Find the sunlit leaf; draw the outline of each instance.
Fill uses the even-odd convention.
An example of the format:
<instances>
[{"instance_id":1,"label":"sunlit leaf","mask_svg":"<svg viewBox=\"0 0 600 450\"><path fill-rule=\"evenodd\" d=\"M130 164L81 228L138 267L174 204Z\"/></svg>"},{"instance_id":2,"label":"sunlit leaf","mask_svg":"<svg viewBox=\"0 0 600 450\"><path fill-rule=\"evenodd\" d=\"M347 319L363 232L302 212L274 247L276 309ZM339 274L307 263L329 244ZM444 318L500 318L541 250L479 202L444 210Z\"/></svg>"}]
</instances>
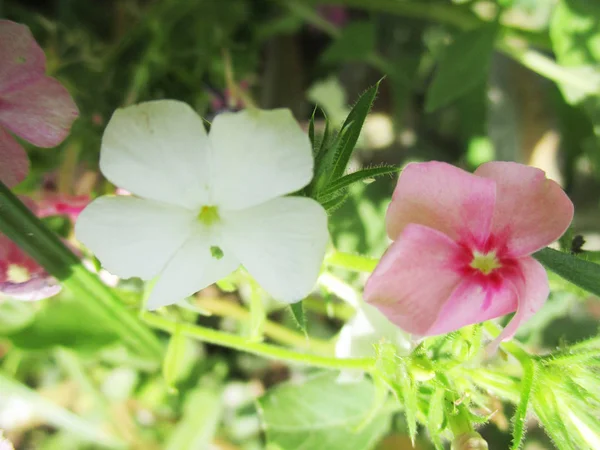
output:
<instances>
[{"instance_id":1,"label":"sunlit leaf","mask_svg":"<svg viewBox=\"0 0 600 450\"><path fill-rule=\"evenodd\" d=\"M497 33L497 25L486 25L458 36L453 43L448 46L442 56L432 82L428 90L426 100L426 110L430 112L446 105L484 82L487 78L492 54Z\"/></svg>"}]
</instances>

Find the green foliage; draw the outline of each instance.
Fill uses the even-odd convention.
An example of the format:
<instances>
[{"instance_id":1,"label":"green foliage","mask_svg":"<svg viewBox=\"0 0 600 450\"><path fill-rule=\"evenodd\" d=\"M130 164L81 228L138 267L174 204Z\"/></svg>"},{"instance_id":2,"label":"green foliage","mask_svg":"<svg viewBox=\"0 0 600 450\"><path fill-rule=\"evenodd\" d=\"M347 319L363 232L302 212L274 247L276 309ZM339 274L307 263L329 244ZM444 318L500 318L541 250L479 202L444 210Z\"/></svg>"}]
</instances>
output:
<instances>
[{"instance_id":1,"label":"green foliage","mask_svg":"<svg viewBox=\"0 0 600 450\"><path fill-rule=\"evenodd\" d=\"M72 298L70 299L55 299L51 302L47 302L44 308L40 310L30 324L14 333L10 333L6 335L15 346L27 350L50 350L58 346L89 352L96 351L116 341L118 336L111 330L108 323L95 317L86 306L86 304Z\"/></svg>"},{"instance_id":2,"label":"green foliage","mask_svg":"<svg viewBox=\"0 0 600 450\"><path fill-rule=\"evenodd\" d=\"M426 110L430 112L444 106L485 82L488 76L490 62L498 29L496 25L489 25L467 32L458 36L453 43L446 48L441 58L433 80L427 93Z\"/></svg>"},{"instance_id":3,"label":"green foliage","mask_svg":"<svg viewBox=\"0 0 600 450\"><path fill-rule=\"evenodd\" d=\"M94 275L84 268L80 260L21 202L0 181L0 208L4 213L0 216L0 232L4 233L40 263L49 273L53 275L77 298L87 300L85 307L122 339L142 354L158 358L162 352L162 346L152 332L142 325L140 321L126 309L115 294Z\"/></svg>"},{"instance_id":4,"label":"green foliage","mask_svg":"<svg viewBox=\"0 0 600 450\"><path fill-rule=\"evenodd\" d=\"M295 323L298 327L303 333L304 335L308 337L307 330L306 316L303 302L301 301L290 305L290 311Z\"/></svg>"},{"instance_id":5,"label":"green foliage","mask_svg":"<svg viewBox=\"0 0 600 450\"><path fill-rule=\"evenodd\" d=\"M171 434L165 446L165 450L194 450L198 449L209 448L216 432L223 410L223 403L221 399L223 394L222 387L209 385L199 387L189 391L185 400L183 414L182 418Z\"/></svg>"},{"instance_id":6,"label":"green foliage","mask_svg":"<svg viewBox=\"0 0 600 450\"><path fill-rule=\"evenodd\" d=\"M315 157L315 177L307 189L308 194L321 203L328 212L332 212L341 206L347 198L346 189L352 184L378 176L397 172L398 169L390 166L376 167L360 170L354 173L345 175L351 156L354 151L365 120L374 102L380 84L379 82L363 93L352 109L335 137L330 141L329 134L329 124L326 120L326 128L317 150L316 142L313 136L312 140Z\"/></svg>"},{"instance_id":7,"label":"green foliage","mask_svg":"<svg viewBox=\"0 0 600 450\"><path fill-rule=\"evenodd\" d=\"M324 61L330 63L348 62L366 60L373 54L376 48L376 40L375 25L371 22L360 22L356 21L341 29L341 33L325 51L321 56Z\"/></svg>"},{"instance_id":8,"label":"green foliage","mask_svg":"<svg viewBox=\"0 0 600 450\"><path fill-rule=\"evenodd\" d=\"M326 373L313 376L301 384L288 383L277 387L259 399L258 404L269 444L275 445L285 450L298 450L308 448L325 448L333 450L371 450L383 434L389 429L389 414L384 409L374 416L367 424L363 420L371 414L376 392L373 383L366 378L359 382L348 384L336 383L336 373Z\"/></svg>"},{"instance_id":9,"label":"green foliage","mask_svg":"<svg viewBox=\"0 0 600 450\"><path fill-rule=\"evenodd\" d=\"M600 265L582 259L567 253L565 253L549 248L545 248L534 254L534 257L550 270L574 284L596 295L600 295Z\"/></svg>"}]
</instances>

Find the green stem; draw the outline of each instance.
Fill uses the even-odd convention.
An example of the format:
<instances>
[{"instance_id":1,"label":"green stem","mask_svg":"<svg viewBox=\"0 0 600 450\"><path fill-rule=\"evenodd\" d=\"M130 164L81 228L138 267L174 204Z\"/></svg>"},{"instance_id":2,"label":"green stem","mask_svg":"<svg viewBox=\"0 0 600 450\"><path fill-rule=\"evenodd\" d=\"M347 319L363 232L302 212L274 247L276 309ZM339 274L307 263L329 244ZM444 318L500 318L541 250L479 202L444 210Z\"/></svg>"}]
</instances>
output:
<instances>
[{"instance_id":1,"label":"green stem","mask_svg":"<svg viewBox=\"0 0 600 450\"><path fill-rule=\"evenodd\" d=\"M342 268L352 271L363 272L367 272L369 273L373 271L379 262L379 259L366 256L359 255L336 251L334 251L325 259L325 264L330 266Z\"/></svg>"},{"instance_id":2,"label":"green stem","mask_svg":"<svg viewBox=\"0 0 600 450\"><path fill-rule=\"evenodd\" d=\"M305 349L316 353L327 354L332 354L332 346L329 342L314 338L307 339L304 335L293 331L277 323L266 319L263 324L263 331L266 336L277 342L301 349ZM237 304L227 300L217 298L205 297L200 297L193 303L197 306L212 314L223 317L229 317L241 322L249 322L251 318L251 314L248 310ZM305 298L304 302L308 301Z\"/></svg>"},{"instance_id":3,"label":"green stem","mask_svg":"<svg viewBox=\"0 0 600 450\"><path fill-rule=\"evenodd\" d=\"M375 361L373 358L341 359L302 353L269 344L249 341L245 338L220 331L195 325L178 323L163 318L154 314L144 312L141 317L145 322L154 327L172 334L177 326L179 331L192 338L208 343L254 354L269 359L274 359L292 364L304 365L331 369L346 370L361 370L367 372L374 370Z\"/></svg>"},{"instance_id":4,"label":"green stem","mask_svg":"<svg viewBox=\"0 0 600 450\"><path fill-rule=\"evenodd\" d=\"M82 265L78 257L69 250L54 233L45 226L4 184L0 182L0 232L4 234L34 259L49 273L58 279L64 287L71 291L94 314L105 321L134 352L158 359L162 358L163 348L155 335L133 314L125 307L117 296L93 274Z\"/></svg>"},{"instance_id":5,"label":"green stem","mask_svg":"<svg viewBox=\"0 0 600 450\"><path fill-rule=\"evenodd\" d=\"M600 89L599 85L591 80L558 64L550 58L534 50L522 45L510 45L507 40L499 40L496 44L497 49L509 57L542 76L559 84L563 84L579 90L583 93L594 94Z\"/></svg>"}]
</instances>

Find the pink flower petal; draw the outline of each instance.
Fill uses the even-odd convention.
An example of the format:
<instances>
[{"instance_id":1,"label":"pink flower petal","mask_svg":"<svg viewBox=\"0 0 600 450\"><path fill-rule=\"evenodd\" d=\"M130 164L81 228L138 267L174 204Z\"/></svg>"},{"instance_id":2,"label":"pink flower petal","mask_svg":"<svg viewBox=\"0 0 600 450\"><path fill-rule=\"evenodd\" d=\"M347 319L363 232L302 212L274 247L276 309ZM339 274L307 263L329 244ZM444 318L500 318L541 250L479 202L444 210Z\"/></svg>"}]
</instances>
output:
<instances>
[{"instance_id":1,"label":"pink flower petal","mask_svg":"<svg viewBox=\"0 0 600 450\"><path fill-rule=\"evenodd\" d=\"M517 312L502 332L490 345L489 350L494 351L500 343L513 337L520 326L530 318L543 306L549 295L549 284L546 270L539 262L530 257L524 257L519 260L523 276L523 280L516 280L514 285L518 296L517 300L518 302Z\"/></svg>"},{"instance_id":2,"label":"pink flower petal","mask_svg":"<svg viewBox=\"0 0 600 450\"><path fill-rule=\"evenodd\" d=\"M422 336L435 322L441 309L460 282L460 275L452 268L452 261L459 250L458 245L441 232L418 224L409 224L404 229L399 239L392 244L367 282L365 288L364 297L367 302L375 306L392 322L407 332Z\"/></svg>"},{"instance_id":3,"label":"pink flower petal","mask_svg":"<svg viewBox=\"0 0 600 450\"><path fill-rule=\"evenodd\" d=\"M409 223L417 223L440 231L456 241L460 237L468 239L474 237L477 241L487 238L491 225L495 200L495 183L445 163L433 162L408 164L401 174L386 216L386 224L389 237L395 240ZM472 236L464 236L465 233Z\"/></svg>"},{"instance_id":4,"label":"pink flower petal","mask_svg":"<svg viewBox=\"0 0 600 450\"><path fill-rule=\"evenodd\" d=\"M42 300L53 296L57 294L61 291L61 287L54 278L47 276L42 277L35 277L21 283L7 282L0 283L0 293L6 296L20 301L31 302Z\"/></svg>"},{"instance_id":5,"label":"pink flower petal","mask_svg":"<svg viewBox=\"0 0 600 450\"><path fill-rule=\"evenodd\" d=\"M3 97L5 92L17 88L21 85L31 82L44 75L46 61L44 53L35 40L27 26L6 20L0 20L0 97Z\"/></svg>"},{"instance_id":6,"label":"pink flower petal","mask_svg":"<svg viewBox=\"0 0 600 450\"><path fill-rule=\"evenodd\" d=\"M12 187L24 180L29 170L29 159L24 149L10 134L0 127L0 179L7 187Z\"/></svg>"},{"instance_id":7,"label":"pink flower petal","mask_svg":"<svg viewBox=\"0 0 600 450\"><path fill-rule=\"evenodd\" d=\"M61 143L68 135L72 124L79 114L76 106L68 91L56 80L49 77L43 76L34 81L1 94L0 99L0 123L19 136L37 146L42 147L53 147Z\"/></svg>"},{"instance_id":8,"label":"pink flower petal","mask_svg":"<svg viewBox=\"0 0 600 450\"><path fill-rule=\"evenodd\" d=\"M498 234L505 234L509 236L509 248L515 256L528 255L544 247L557 239L565 232L572 220L574 212L573 204L557 183L546 178L544 172L539 169L512 162L490 162L482 165L475 171L476 175L497 181L496 207L493 220L492 231Z\"/></svg>"},{"instance_id":9,"label":"pink flower petal","mask_svg":"<svg viewBox=\"0 0 600 450\"><path fill-rule=\"evenodd\" d=\"M427 336L443 334L460 329L465 326L493 319L511 313L517 309L517 295L511 283L505 283L497 291L493 293L488 307L486 307L488 293L484 291L480 285L467 279L458 286L441 309L436 321L425 334Z\"/></svg>"}]
</instances>

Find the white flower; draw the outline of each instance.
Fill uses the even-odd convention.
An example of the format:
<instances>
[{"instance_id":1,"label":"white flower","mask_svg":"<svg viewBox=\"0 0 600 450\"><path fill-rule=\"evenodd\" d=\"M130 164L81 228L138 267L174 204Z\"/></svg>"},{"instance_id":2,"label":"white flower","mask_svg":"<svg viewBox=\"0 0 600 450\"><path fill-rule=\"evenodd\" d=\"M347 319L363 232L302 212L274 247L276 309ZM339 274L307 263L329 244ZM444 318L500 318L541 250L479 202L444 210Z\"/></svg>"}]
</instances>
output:
<instances>
[{"instance_id":1,"label":"white flower","mask_svg":"<svg viewBox=\"0 0 600 450\"><path fill-rule=\"evenodd\" d=\"M414 345L409 335L392 323L376 308L360 300L356 313L342 328L336 342L335 353L338 358L353 358L376 357L375 345L383 340L392 343L396 348L399 355L408 355ZM361 379L363 374L359 371L342 371L337 381L341 382L353 382Z\"/></svg>"},{"instance_id":2,"label":"white flower","mask_svg":"<svg viewBox=\"0 0 600 450\"><path fill-rule=\"evenodd\" d=\"M300 300L311 292L319 272L328 238L326 212L315 200L302 197L282 197L306 186L313 176L313 161L310 142L288 110L247 110L237 113L224 113L216 116L208 136L201 119L187 104L170 100L159 100L116 110L103 135L100 159L100 171L114 184L138 197L99 197L80 214L76 227L76 236L94 252L108 271L125 278L135 276L148 280L159 276L146 306L151 309L175 303L228 275L242 264L264 289L276 299L290 303Z\"/></svg>"},{"instance_id":3,"label":"white flower","mask_svg":"<svg viewBox=\"0 0 600 450\"><path fill-rule=\"evenodd\" d=\"M12 444L8 440L3 438L3 434L1 430L0 433L0 450L14 450L14 448Z\"/></svg>"}]
</instances>

